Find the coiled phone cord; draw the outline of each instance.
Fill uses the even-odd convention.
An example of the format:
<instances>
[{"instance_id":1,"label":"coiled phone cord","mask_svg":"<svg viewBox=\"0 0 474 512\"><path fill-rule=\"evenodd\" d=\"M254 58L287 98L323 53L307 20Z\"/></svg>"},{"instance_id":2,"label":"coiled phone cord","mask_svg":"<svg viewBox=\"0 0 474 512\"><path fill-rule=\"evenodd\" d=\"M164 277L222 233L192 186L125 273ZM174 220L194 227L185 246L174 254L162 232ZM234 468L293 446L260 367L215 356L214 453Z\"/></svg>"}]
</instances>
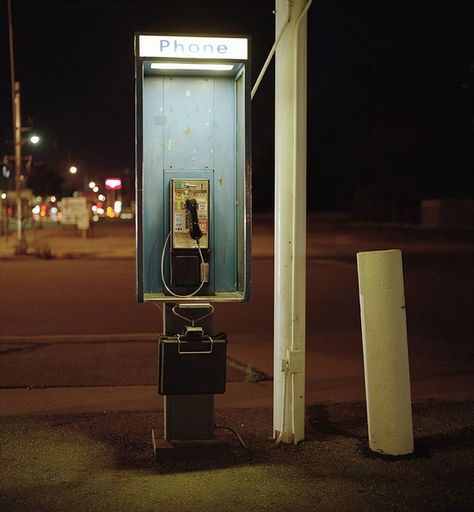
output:
<instances>
[{"instance_id":1,"label":"coiled phone cord","mask_svg":"<svg viewBox=\"0 0 474 512\"><path fill-rule=\"evenodd\" d=\"M189 298L194 296L201 290L204 285L206 281L204 279L197 289L190 294L184 295L177 294L170 289L167 284L164 273L164 265L165 253L167 245L168 245L171 234L170 231L165 241L162 252L161 259L161 276L163 284L166 290L173 296L179 298ZM201 260L203 264L205 263L198 239L196 241L197 247Z\"/></svg>"}]
</instances>

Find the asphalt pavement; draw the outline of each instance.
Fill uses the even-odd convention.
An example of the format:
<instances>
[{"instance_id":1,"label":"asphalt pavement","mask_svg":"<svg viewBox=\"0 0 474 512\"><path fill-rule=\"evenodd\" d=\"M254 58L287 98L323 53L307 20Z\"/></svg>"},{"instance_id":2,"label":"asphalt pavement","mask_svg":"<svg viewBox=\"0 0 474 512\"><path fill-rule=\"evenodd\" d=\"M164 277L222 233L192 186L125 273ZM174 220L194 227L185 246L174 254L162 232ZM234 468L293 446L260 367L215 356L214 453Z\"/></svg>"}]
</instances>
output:
<instances>
[{"instance_id":1,"label":"asphalt pavement","mask_svg":"<svg viewBox=\"0 0 474 512\"><path fill-rule=\"evenodd\" d=\"M119 354L124 338L71 339L71 334L41 340L39 336L2 338L0 358L0 379L12 383L0 389L0 412L2 427L0 437L0 508L7 511L122 510L150 511L155 510L309 510L334 511L377 510L474 511L474 410L472 376L466 369L472 361L472 351L460 364L460 375L441 380L443 389L417 387L414 391L415 454L402 458L379 457L367 449L367 428L363 389L348 382L342 384L334 378L334 389L312 391L307 395L306 440L297 446L272 446L272 387L268 345L256 347L239 339L239 354L225 395L216 395L216 436L230 445L228 456L220 460L175 462L153 461L151 431L162 432L162 403L148 377L130 375L129 385L121 386L100 382L100 366L89 386L81 385L81 374L65 368L48 365L48 350L71 350L71 341L79 342L84 352L101 343ZM341 261L355 256L355 251L395 247L411 254L448 254L471 257L474 251L473 232L437 231L409 227L350 225L338 220L318 218L311 226L319 225L317 236L309 237L308 257ZM27 258L134 258L134 225L103 223L89 239L74 230L48 227L30 232L29 256L14 256L15 237L0 241L0 274L10 263ZM34 364L23 348L30 343L48 346L43 353L41 378L32 385L22 384L21 365ZM266 216L255 219L254 258L272 256L271 218ZM146 337L133 340L153 352L153 340ZM254 373L245 365L251 352ZM243 447L231 430L239 434L247 446ZM71 360L81 357L78 344Z\"/></svg>"}]
</instances>

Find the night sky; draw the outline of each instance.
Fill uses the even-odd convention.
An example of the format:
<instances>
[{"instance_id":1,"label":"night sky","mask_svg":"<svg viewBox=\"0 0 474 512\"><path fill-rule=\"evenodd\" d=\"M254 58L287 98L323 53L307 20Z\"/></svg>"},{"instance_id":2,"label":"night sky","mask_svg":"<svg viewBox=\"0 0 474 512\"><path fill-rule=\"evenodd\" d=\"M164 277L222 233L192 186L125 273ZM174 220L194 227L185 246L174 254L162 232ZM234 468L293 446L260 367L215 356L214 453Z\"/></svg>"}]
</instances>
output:
<instances>
[{"instance_id":1,"label":"night sky","mask_svg":"<svg viewBox=\"0 0 474 512\"><path fill-rule=\"evenodd\" d=\"M474 0L314 0L308 17L308 192L310 209L351 209L355 199L379 198L404 204L415 203L424 197L473 198L474 143ZM21 82L23 124L30 120L34 130L42 136L42 146L30 152L49 169L64 172L73 163L91 179L117 175L132 183L134 178L134 124L133 33L137 31L210 34L244 34L252 37L252 75L256 77L274 40L274 1L209 1L175 0L171 2L152 0L12 0L17 80ZM273 192L273 67L271 67L252 104L254 188L255 209L271 208ZM12 138L6 0L1 0L0 23L0 142ZM2 154L13 152L11 146L3 145Z\"/></svg>"}]
</instances>

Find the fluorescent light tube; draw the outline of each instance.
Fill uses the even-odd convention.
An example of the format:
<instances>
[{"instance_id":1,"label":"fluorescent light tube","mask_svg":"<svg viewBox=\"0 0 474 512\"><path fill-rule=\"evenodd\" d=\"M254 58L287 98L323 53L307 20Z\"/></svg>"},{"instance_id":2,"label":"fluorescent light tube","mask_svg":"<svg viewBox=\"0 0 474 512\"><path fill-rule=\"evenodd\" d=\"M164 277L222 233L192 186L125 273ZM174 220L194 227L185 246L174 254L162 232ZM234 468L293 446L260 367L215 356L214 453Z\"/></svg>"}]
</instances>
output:
<instances>
[{"instance_id":1,"label":"fluorescent light tube","mask_svg":"<svg viewBox=\"0 0 474 512\"><path fill-rule=\"evenodd\" d=\"M151 69L173 70L198 70L221 71L228 71L232 70L233 66L232 64L216 64L204 63L200 64L196 63L168 63L165 62L161 63L151 63Z\"/></svg>"}]
</instances>

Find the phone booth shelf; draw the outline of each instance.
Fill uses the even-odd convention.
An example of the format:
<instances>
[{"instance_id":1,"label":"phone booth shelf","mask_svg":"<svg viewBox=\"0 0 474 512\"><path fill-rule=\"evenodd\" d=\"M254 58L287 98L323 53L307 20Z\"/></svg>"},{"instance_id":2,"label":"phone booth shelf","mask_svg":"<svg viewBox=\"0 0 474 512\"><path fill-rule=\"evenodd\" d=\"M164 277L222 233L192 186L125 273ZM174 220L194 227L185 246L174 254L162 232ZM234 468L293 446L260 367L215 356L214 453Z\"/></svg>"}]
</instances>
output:
<instances>
[{"instance_id":1,"label":"phone booth shelf","mask_svg":"<svg viewBox=\"0 0 474 512\"><path fill-rule=\"evenodd\" d=\"M147 294L143 301L144 302L154 302L161 303L165 302L176 303L199 304L205 301L214 303L225 302L232 302L239 303L249 299L247 298L243 300L241 292L217 292L211 296L193 296L180 299L177 299L172 296L161 293L152 294L154 293Z\"/></svg>"}]
</instances>

